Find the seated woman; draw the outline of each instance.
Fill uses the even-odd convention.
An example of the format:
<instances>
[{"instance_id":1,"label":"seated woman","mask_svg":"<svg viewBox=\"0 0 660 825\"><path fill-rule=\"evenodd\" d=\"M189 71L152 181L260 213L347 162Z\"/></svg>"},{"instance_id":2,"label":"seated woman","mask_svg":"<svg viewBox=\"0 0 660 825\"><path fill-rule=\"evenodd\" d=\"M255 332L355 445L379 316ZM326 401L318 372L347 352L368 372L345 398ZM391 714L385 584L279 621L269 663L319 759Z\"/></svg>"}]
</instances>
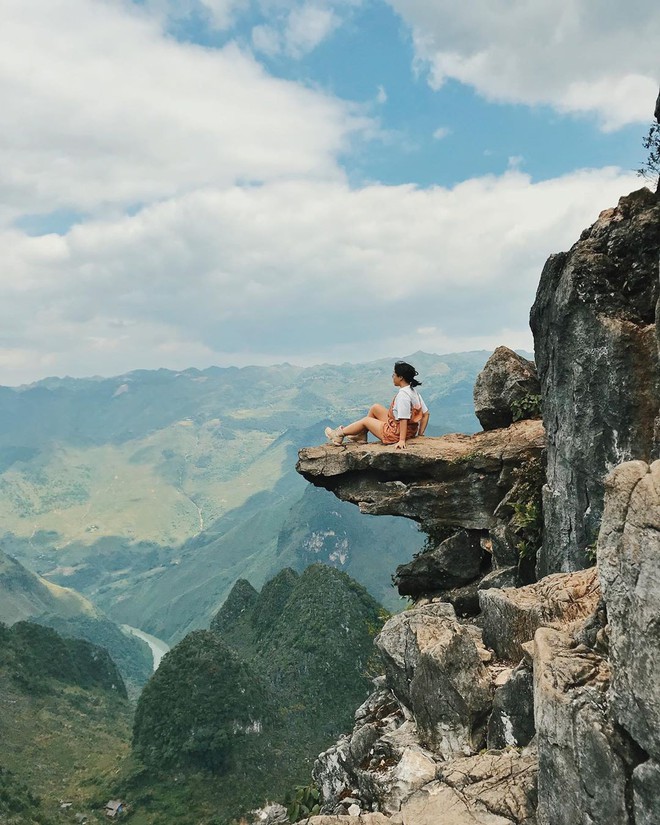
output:
<instances>
[{"instance_id":1,"label":"seated woman","mask_svg":"<svg viewBox=\"0 0 660 825\"><path fill-rule=\"evenodd\" d=\"M378 403L370 407L368 415L348 425L325 429L325 434L331 444L341 445L345 437L352 442L367 443L369 431L385 444L396 444L396 449L405 449L407 439L424 435L429 419L429 411L420 394L415 388L422 384L414 378L418 374L413 366L405 362L396 362L392 378L393 383L399 390L388 409Z\"/></svg>"}]
</instances>

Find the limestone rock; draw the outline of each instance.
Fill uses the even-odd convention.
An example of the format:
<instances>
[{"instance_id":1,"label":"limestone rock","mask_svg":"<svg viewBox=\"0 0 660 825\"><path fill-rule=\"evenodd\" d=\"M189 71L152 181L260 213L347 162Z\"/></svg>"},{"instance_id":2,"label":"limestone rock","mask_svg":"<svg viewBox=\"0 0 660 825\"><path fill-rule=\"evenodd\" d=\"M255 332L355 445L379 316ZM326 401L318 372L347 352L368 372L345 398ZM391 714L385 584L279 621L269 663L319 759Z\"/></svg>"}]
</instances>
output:
<instances>
[{"instance_id":1,"label":"limestone rock","mask_svg":"<svg viewBox=\"0 0 660 825\"><path fill-rule=\"evenodd\" d=\"M484 641L501 658L517 662L523 657L522 644L533 639L537 629L544 626L568 629L590 616L597 607L600 597L600 591L596 567L570 574L552 574L536 583L519 588L480 590L479 596L483 619Z\"/></svg>"},{"instance_id":2,"label":"limestone rock","mask_svg":"<svg viewBox=\"0 0 660 825\"><path fill-rule=\"evenodd\" d=\"M596 653L577 645L567 634L548 628L539 628L535 637L534 680L535 712L539 757L538 800L538 825L575 825L579 823L597 823L601 825L627 825L629 821L626 803L628 774L632 771L633 757L628 744L610 722L606 693L610 676L607 662Z\"/></svg>"},{"instance_id":3,"label":"limestone rock","mask_svg":"<svg viewBox=\"0 0 660 825\"><path fill-rule=\"evenodd\" d=\"M513 746L524 747L530 743L535 733L533 683L532 672L524 665L515 669L504 684L496 689L493 702L493 709L488 722L488 749L502 749Z\"/></svg>"},{"instance_id":4,"label":"limestone rock","mask_svg":"<svg viewBox=\"0 0 660 825\"><path fill-rule=\"evenodd\" d=\"M440 779L429 784L413 795L403 804L399 818L393 818L393 823L398 821L405 825L513 825L533 825L536 800L536 754L531 749L523 754L516 751L498 752L488 752L466 759L454 760L443 765Z\"/></svg>"},{"instance_id":5,"label":"limestone rock","mask_svg":"<svg viewBox=\"0 0 660 825\"><path fill-rule=\"evenodd\" d=\"M660 765L652 760L648 760L636 768L633 775L634 803L634 825L657 825L660 808Z\"/></svg>"},{"instance_id":6,"label":"limestone rock","mask_svg":"<svg viewBox=\"0 0 660 825\"><path fill-rule=\"evenodd\" d=\"M633 458L658 457L659 446L653 432L660 405L660 363L655 323L659 293L658 260L660 249L660 201L646 188L621 199L615 209L606 210L569 252L551 256L544 268L530 319L535 341L536 361L542 388L542 413L548 429L547 484L544 493L545 536L537 568L538 576L585 567L588 563L586 548L595 542L603 511L603 478L617 464Z\"/></svg>"},{"instance_id":7,"label":"limestone rock","mask_svg":"<svg viewBox=\"0 0 660 825\"><path fill-rule=\"evenodd\" d=\"M403 750L398 761L379 770L358 770L358 785L363 798L376 803L380 811L387 814L393 814L400 810L403 802L417 790L436 778L436 763L431 754L419 745L411 745Z\"/></svg>"},{"instance_id":8,"label":"limestone rock","mask_svg":"<svg viewBox=\"0 0 660 825\"><path fill-rule=\"evenodd\" d=\"M517 566L510 566L496 569L485 575L480 581L478 585L478 590L484 590L492 588L500 589L516 587L520 584Z\"/></svg>"},{"instance_id":9,"label":"limestone rock","mask_svg":"<svg viewBox=\"0 0 660 825\"><path fill-rule=\"evenodd\" d=\"M344 816L322 815L311 817L305 820L301 820L301 825L389 825L391 820L382 813L363 813L357 816Z\"/></svg>"},{"instance_id":10,"label":"limestone rock","mask_svg":"<svg viewBox=\"0 0 660 825\"><path fill-rule=\"evenodd\" d=\"M509 428L479 433L471 436L455 434L434 438L412 439L404 452L381 444L312 447L300 450L297 470L311 483L331 490L341 499L357 504L362 512L403 516L417 520L430 535L439 524L478 530L487 529L495 524L494 510L512 485L511 470L542 454L545 441L542 421L518 421Z\"/></svg>"},{"instance_id":11,"label":"limestone rock","mask_svg":"<svg viewBox=\"0 0 660 825\"><path fill-rule=\"evenodd\" d=\"M356 723L351 735L341 737L335 745L319 755L313 766L312 775L315 784L320 788L324 802L323 810L329 812L333 811L341 796L358 784L357 771L359 766L366 762L373 754L374 746L381 737L400 728L405 721L405 713L390 690L381 686L376 689L355 713ZM410 744L418 744L418 740L413 738Z\"/></svg>"},{"instance_id":12,"label":"limestone rock","mask_svg":"<svg viewBox=\"0 0 660 825\"><path fill-rule=\"evenodd\" d=\"M660 460L649 466L640 460L618 466L607 479L606 505L598 546L599 569L610 629L610 657L613 674L610 698L615 718L656 761L660 760Z\"/></svg>"},{"instance_id":13,"label":"limestone rock","mask_svg":"<svg viewBox=\"0 0 660 825\"><path fill-rule=\"evenodd\" d=\"M251 817L253 825L288 825L289 819L287 809L282 805L278 803L272 803L262 808L255 811L251 812Z\"/></svg>"},{"instance_id":14,"label":"limestone rock","mask_svg":"<svg viewBox=\"0 0 660 825\"><path fill-rule=\"evenodd\" d=\"M417 597L422 594L429 594L466 584L478 576L484 559L484 552L480 543L480 534L475 531L461 530L438 545L435 549L422 553L409 563L398 567L395 574L396 583L400 595Z\"/></svg>"},{"instance_id":15,"label":"limestone rock","mask_svg":"<svg viewBox=\"0 0 660 825\"><path fill-rule=\"evenodd\" d=\"M540 400L540 387L534 363L524 358L505 346L500 346L493 353L477 378L474 389L474 399L475 413L484 430L507 427L520 418L535 417L526 413L531 399Z\"/></svg>"},{"instance_id":16,"label":"limestone rock","mask_svg":"<svg viewBox=\"0 0 660 825\"><path fill-rule=\"evenodd\" d=\"M442 603L432 603L395 615L386 624L374 641L382 655L389 684L401 702L413 712L424 747L446 758L449 754L461 753L468 754L482 745L486 713L490 710L491 687L471 632L457 622L452 606Z\"/></svg>"}]
</instances>

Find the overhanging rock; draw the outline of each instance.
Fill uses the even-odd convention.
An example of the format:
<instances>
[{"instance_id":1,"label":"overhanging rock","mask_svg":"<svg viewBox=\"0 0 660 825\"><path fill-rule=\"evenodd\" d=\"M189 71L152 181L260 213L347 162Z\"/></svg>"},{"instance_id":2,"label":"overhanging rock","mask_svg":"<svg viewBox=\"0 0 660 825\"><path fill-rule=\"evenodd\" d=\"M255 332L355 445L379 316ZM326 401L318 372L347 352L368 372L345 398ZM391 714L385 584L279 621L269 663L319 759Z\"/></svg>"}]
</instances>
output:
<instances>
[{"instance_id":1,"label":"overhanging rock","mask_svg":"<svg viewBox=\"0 0 660 825\"><path fill-rule=\"evenodd\" d=\"M419 522L428 534L440 526L464 527L468 529L489 529L495 524L494 511L513 484L512 471L541 455L545 445L545 433L540 420L525 420L513 424L509 427L470 435L455 434L409 441L405 451L380 444L311 447L300 450L297 470L311 483L330 490L340 499L356 504L364 514L404 516Z\"/></svg>"}]
</instances>

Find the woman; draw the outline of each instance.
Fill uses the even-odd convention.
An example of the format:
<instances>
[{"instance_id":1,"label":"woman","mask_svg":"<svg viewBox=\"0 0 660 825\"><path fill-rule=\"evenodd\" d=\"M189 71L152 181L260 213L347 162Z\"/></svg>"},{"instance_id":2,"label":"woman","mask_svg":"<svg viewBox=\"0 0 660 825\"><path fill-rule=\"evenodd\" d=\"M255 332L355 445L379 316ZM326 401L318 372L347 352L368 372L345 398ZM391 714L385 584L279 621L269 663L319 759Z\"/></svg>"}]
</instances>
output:
<instances>
[{"instance_id":1,"label":"woman","mask_svg":"<svg viewBox=\"0 0 660 825\"><path fill-rule=\"evenodd\" d=\"M422 436L427 426L429 418L428 408L415 388L422 384L414 378L418 374L413 366L405 362L396 362L392 378L394 386L399 388L398 392L391 404L389 410L382 405L375 404L371 407L367 416L346 426L340 426L335 429L326 427L325 434L331 444L341 445L345 437L353 442L366 443L369 431L385 444L396 444L396 449L405 449L407 439Z\"/></svg>"}]
</instances>

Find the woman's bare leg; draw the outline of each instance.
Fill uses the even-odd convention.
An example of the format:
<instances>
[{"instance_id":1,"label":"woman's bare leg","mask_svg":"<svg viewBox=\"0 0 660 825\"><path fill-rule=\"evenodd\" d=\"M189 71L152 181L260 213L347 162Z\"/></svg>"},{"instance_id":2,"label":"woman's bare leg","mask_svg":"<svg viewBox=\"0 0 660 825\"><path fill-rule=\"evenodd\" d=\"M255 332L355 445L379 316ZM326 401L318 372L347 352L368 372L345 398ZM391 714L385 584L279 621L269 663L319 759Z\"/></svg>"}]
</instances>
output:
<instances>
[{"instance_id":1,"label":"woman's bare leg","mask_svg":"<svg viewBox=\"0 0 660 825\"><path fill-rule=\"evenodd\" d=\"M386 421L388 416L388 409L384 406L380 404L375 404L371 406L367 415L370 417L375 418L381 421Z\"/></svg>"},{"instance_id":2,"label":"woman's bare leg","mask_svg":"<svg viewBox=\"0 0 660 825\"><path fill-rule=\"evenodd\" d=\"M367 416L359 420L341 428L344 435L348 436L357 435L367 430L382 441L383 429L384 422L378 418L373 416Z\"/></svg>"}]
</instances>

